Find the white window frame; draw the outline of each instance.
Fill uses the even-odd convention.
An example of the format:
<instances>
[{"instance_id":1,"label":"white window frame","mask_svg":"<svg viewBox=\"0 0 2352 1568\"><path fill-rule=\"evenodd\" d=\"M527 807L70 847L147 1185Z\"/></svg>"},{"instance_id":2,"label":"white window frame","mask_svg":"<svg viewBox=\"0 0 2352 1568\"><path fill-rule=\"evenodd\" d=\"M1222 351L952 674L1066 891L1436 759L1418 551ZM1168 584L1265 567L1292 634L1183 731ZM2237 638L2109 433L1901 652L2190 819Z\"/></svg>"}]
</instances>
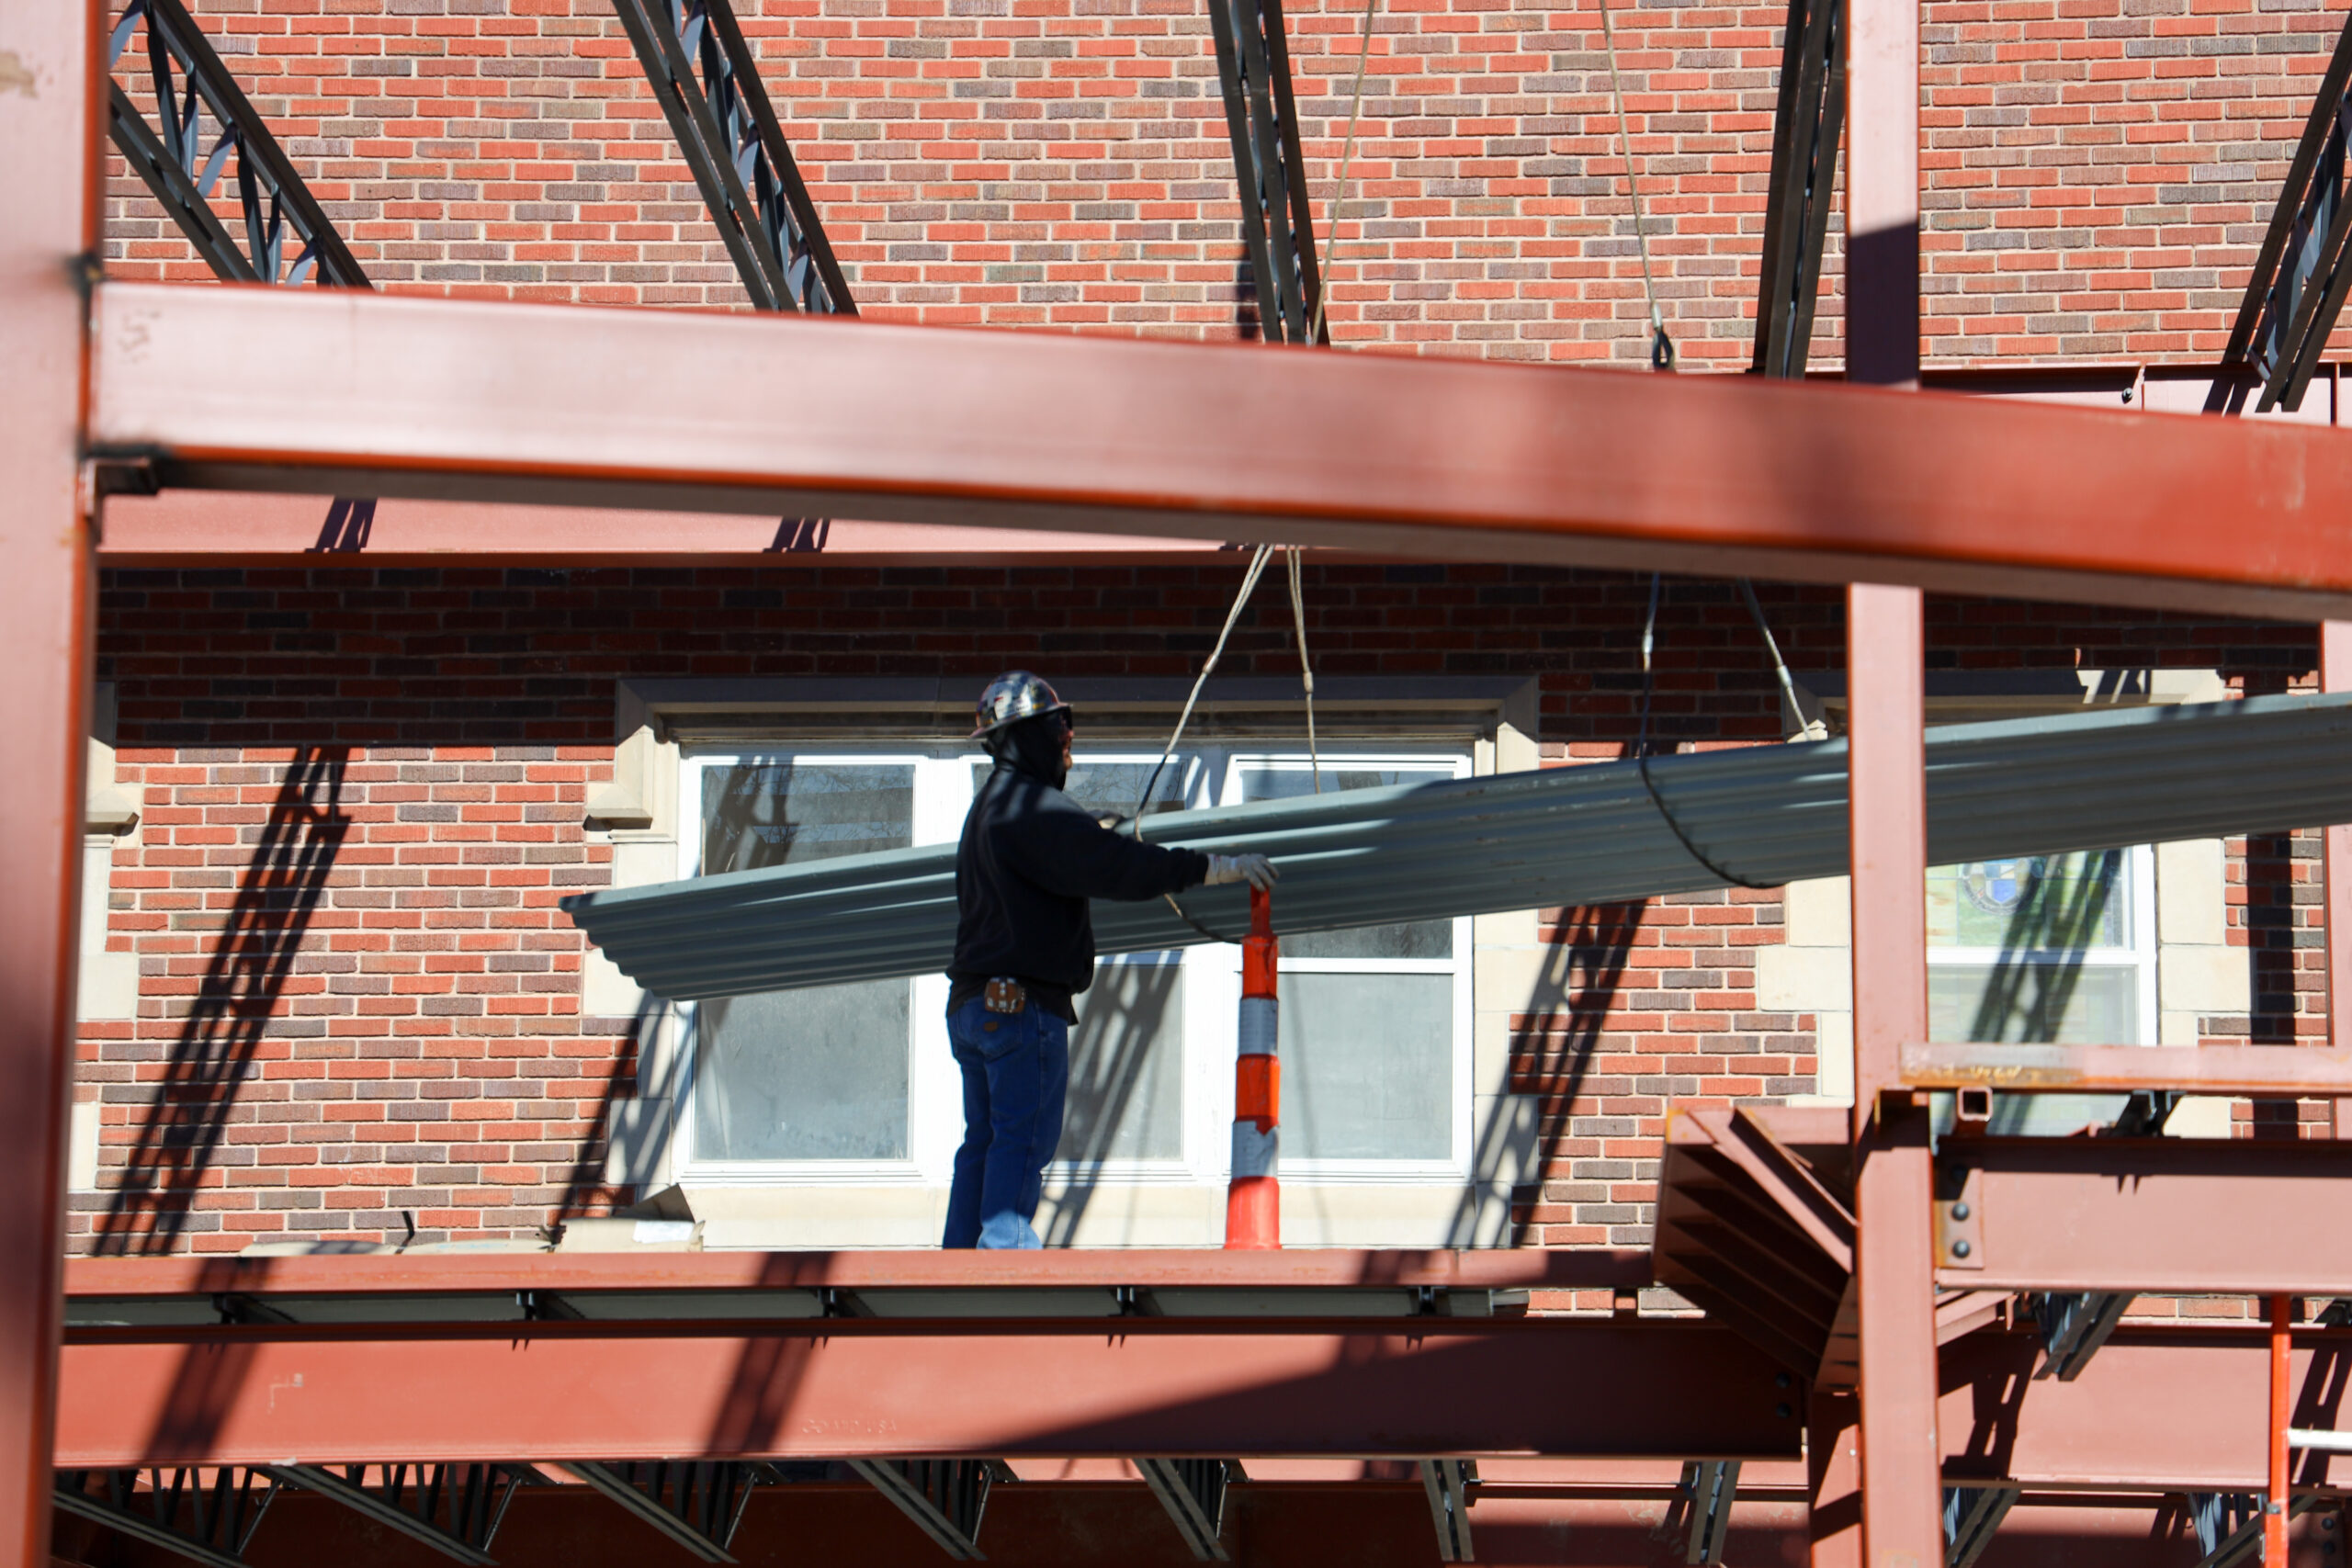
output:
<instances>
[{"instance_id":1,"label":"white window frame","mask_svg":"<svg viewBox=\"0 0 2352 1568\"><path fill-rule=\"evenodd\" d=\"M959 1071L950 1051L944 1018L947 982L943 975L912 978L908 1066L908 1158L879 1160L731 1160L701 1157L696 1149L697 1030L695 1004L679 1003L679 1076L673 1165L682 1181L751 1187L945 1187L963 1131ZM1234 1108L1233 1030L1239 999L1238 946L1182 948L1183 1021L1180 1157L1053 1161L1046 1174L1048 1190L1082 1184L1099 1188L1221 1185L1230 1179L1230 1127ZM701 874L704 775L714 768L787 760L804 765L908 766L914 770L911 840L917 845L956 841L987 759L967 747L833 743L806 748L784 741L680 749L678 874ZM1453 978L1449 1154L1442 1158L1363 1160L1283 1159L1283 1175L1314 1184L1425 1186L1468 1181L1474 1149L1474 925L1467 918L1455 919L1451 960L1285 959L1283 968L1301 973L1447 973ZM1309 771L1304 750L1185 746L1170 765L1191 765L1182 804L1187 808L1238 802L1241 766ZM1325 752L1324 768L1447 766L1454 779L1472 775L1475 759L1468 746L1424 745ZM1087 749L1081 761L1102 766L1156 762L1158 750ZM1151 954L1104 954L1102 965L1161 960Z\"/></svg>"},{"instance_id":2,"label":"white window frame","mask_svg":"<svg viewBox=\"0 0 2352 1568\"><path fill-rule=\"evenodd\" d=\"M1928 950L1928 967L1973 965L1990 966L2008 960L2052 964L2073 961L2084 968L2130 969L2135 972L2136 1039L2099 1043L2118 1044L2155 1044L2159 1038L2158 945L2154 846L2143 844L2124 849L2131 945L2119 947L2087 947L2078 950L2052 950L2048 957L2020 954L1995 946L1930 945Z\"/></svg>"},{"instance_id":3,"label":"white window frame","mask_svg":"<svg viewBox=\"0 0 2352 1568\"><path fill-rule=\"evenodd\" d=\"M910 1006L907 1157L895 1159L759 1160L703 1158L696 1150L696 1094L699 1068L697 1005L678 1003L680 1080L673 1156L682 1180L774 1186L939 1186L948 1182L962 1118L958 1074L950 1053L944 1021L947 984L944 976L914 976ZM912 767L911 842L917 845L954 840L960 830L964 807L955 802L952 785L957 771L967 767L964 751L879 747L868 750L809 749L778 744L684 749L681 753L678 848L681 878L698 876L705 833L703 778L710 768L786 760L810 765Z\"/></svg>"},{"instance_id":4,"label":"white window frame","mask_svg":"<svg viewBox=\"0 0 2352 1568\"><path fill-rule=\"evenodd\" d=\"M1279 958L1279 973L1450 974L1453 977L1449 1152L1444 1157L1414 1159L1317 1159L1283 1153L1280 1160L1281 1174L1317 1184L1429 1184L1468 1180L1471 1171L1474 1111L1474 923L1468 917L1453 919L1452 956L1449 960ZM1378 750L1351 749L1322 754L1321 767L1333 771L1353 767L1430 767L1433 763L1451 762L1453 779L1468 778L1474 772L1474 756L1447 748L1425 747ZM1215 776L1220 780L1220 805L1239 805L1243 767L1309 773L1314 764L1302 751L1233 749L1223 751ZM1238 945L1221 947L1230 1016L1238 1016L1241 958ZM1223 1083L1221 1124L1229 1124L1235 1101L1230 1072ZM1220 1174L1230 1173L1230 1139L1226 1140Z\"/></svg>"}]
</instances>

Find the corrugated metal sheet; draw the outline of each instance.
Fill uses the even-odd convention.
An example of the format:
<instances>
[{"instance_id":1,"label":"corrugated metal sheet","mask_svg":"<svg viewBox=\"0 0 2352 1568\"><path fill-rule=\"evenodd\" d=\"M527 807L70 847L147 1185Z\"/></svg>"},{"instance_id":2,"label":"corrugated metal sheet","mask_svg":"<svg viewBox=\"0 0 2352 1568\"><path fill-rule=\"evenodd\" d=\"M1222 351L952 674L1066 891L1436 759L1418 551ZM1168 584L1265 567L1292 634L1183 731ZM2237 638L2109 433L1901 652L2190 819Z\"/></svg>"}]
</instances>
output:
<instances>
[{"instance_id":1,"label":"corrugated metal sheet","mask_svg":"<svg viewBox=\"0 0 2352 1568\"><path fill-rule=\"evenodd\" d=\"M1679 843L1629 761L1337 794L1149 818L1144 834L1155 841L1272 855L1283 874L1274 903L1276 929L1292 933L1555 906L1610 903L1726 886ZM2352 822L2352 696L2289 696L1930 728L1927 747L1929 856L1936 864ZM657 996L687 1000L940 971L948 963L956 921L952 843L568 897L562 908L627 975ZM1704 857L1744 881L1774 884L1847 871L1847 750L1843 739L1653 758L1650 772L1658 795ZM1097 941L1105 953L1171 948L1203 941L1161 902L1095 905ZM1185 895L1186 909L1213 930L1238 934L1247 923L1243 892L1231 886Z\"/></svg>"}]
</instances>

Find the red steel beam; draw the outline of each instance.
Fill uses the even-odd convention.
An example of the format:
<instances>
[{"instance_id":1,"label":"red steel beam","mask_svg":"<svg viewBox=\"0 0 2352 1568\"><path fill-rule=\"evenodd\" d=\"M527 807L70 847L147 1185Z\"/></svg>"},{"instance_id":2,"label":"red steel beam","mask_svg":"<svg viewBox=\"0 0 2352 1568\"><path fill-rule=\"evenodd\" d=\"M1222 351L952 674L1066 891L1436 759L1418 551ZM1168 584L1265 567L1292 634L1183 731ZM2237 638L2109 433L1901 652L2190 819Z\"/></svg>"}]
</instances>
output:
<instances>
[{"instance_id":1,"label":"red steel beam","mask_svg":"<svg viewBox=\"0 0 2352 1568\"><path fill-rule=\"evenodd\" d=\"M75 1331L66 1348L59 1465L469 1458L545 1461L634 1457L1063 1456L1289 1454L1418 1457L1480 1453L1793 1459L1801 1427L1778 1366L1728 1332L1705 1325L1554 1319L1421 1320L1411 1325L1282 1327L1128 1318L1109 1324L898 1324L869 1319L656 1335L575 1322L391 1334L288 1327Z\"/></svg>"},{"instance_id":2,"label":"red steel beam","mask_svg":"<svg viewBox=\"0 0 2352 1568\"><path fill-rule=\"evenodd\" d=\"M66 1292L76 1298L205 1296L220 1292L390 1296L407 1293L787 1289L1185 1287L1238 1289L1301 1288L1634 1289L1650 1284L1649 1253L1626 1249L1357 1250L1334 1248L1241 1255L1215 1249L1083 1249L1016 1252L899 1250L791 1253L764 1252L451 1254L386 1256L74 1258L65 1264Z\"/></svg>"},{"instance_id":3,"label":"red steel beam","mask_svg":"<svg viewBox=\"0 0 2352 1568\"><path fill-rule=\"evenodd\" d=\"M0 732L8 738L0 787L0 1186L8 1195L0 1208L0 1568L49 1563L51 1430L55 1415L65 1180L65 1139L74 1005L78 885L91 667L92 546L79 469L88 389L83 288L96 265L102 8L91 0L7 6L6 85L0 85L0 139L14 169L7 220L0 228L0 611L8 673L0 682Z\"/></svg>"},{"instance_id":4,"label":"red steel beam","mask_svg":"<svg viewBox=\"0 0 2352 1568\"><path fill-rule=\"evenodd\" d=\"M2352 506L2352 434L2279 422L2221 421L1731 377L1682 377L1015 333L235 288L107 284L98 290L96 442L169 482L210 488L724 512L1296 542L1422 557L1557 562L1847 581L2296 616L2352 615L2352 560L2335 547L2338 521Z\"/></svg>"},{"instance_id":5,"label":"red steel beam","mask_svg":"<svg viewBox=\"0 0 2352 1568\"><path fill-rule=\"evenodd\" d=\"M1216 541L834 520L820 528L765 515L432 501L393 497L361 504L305 495L175 490L153 495L119 495L109 499L98 556L103 566L136 568L356 565L406 567L447 564L450 556L469 558L463 564L562 567L710 565L824 566L1005 564L1083 558L1091 564L1175 561L1219 547ZM1929 387L1977 396L2131 411L2202 409L2210 378L2190 367L2160 367L2154 378L2141 367L2111 364L2089 367L1958 367L1927 372ZM2247 417L2329 425L2333 379L2321 378L2301 411ZM1344 558L1400 558L1344 552Z\"/></svg>"},{"instance_id":6,"label":"red steel beam","mask_svg":"<svg viewBox=\"0 0 2352 1568\"><path fill-rule=\"evenodd\" d=\"M741 1324L658 1335L582 1323L437 1326L414 1336L285 1326L74 1333L66 1345L60 1465L382 1460L967 1454L1095 1461L1142 1454L1355 1460L1451 1453L1554 1457L1517 1473L1526 1483L1628 1495L1654 1488L1659 1472L1610 1461L1718 1457L1794 1463L1804 1389L1779 1387L1779 1370L1728 1333L1700 1323L1594 1318L1285 1330L1268 1325L978 1325L840 1321L752 1333ZM2259 1328L2173 1330L2126 1325L2072 1382L2036 1377L2041 1344L2031 1334L1981 1331L1945 1348L1938 1402L1941 1481L2091 1491L2263 1490L2267 1481L2267 1337ZM2290 1368L2299 1425L2330 1426L2352 1332L2307 1329L2296 1334ZM1825 1527L1856 1512L1827 1488Z\"/></svg>"},{"instance_id":7,"label":"red steel beam","mask_svg":"<svg viewBox=\"0 0 2352 1568\"><path fill-rule=\"evenodd\" d=\"M2031 1487L2103 1492L2216 1490L2263 1493L2268 1483L2271 1346L2259 1325L2227 1331L2123 1326L2070 1381L2035 1375L2043 1359L2038 1336L1980 1332L1944 1348L1939 1407L1944 1483L1965 1485L2011 1479ZM2352 1351L2352 1333L2306 1330L2296 1333L2286 1373L2300 1425L2332 1427L2342 1421L2344 1358ZM2296 1485L2342 1485L2342 1457L2312 1454ZM2330 1456L2340 1467L2332 1478L2324 1461Z\"/></svg>"},{"instance_id":8,"label":"red steel beam","mask_svg":"<svg viewBox=\"0 0 2352 1568\"><path fill-rule=\"evenodd\" d=\"M2352 1250L2337 1239L2352 1234L2352 1143L2332 1140L2274 1143L2236 1140L1967 1139L1946 1139L1939 1156L1956 1191L1961 1172L1975 1172L1973 1237L1967 1259L1946 1258L1936 1270L1937 1283L1950 1288L2254 1294L2352 1295Z\"/></svg>"},{"instance_id":9,"label":"red steel beam","mask_svg":"<svg viewBox=\"0 0 2352 1568\"><path fill-rule=\"evenodd\" d=\"M1979 1088L2015 1092L2069 1091L2126 1092L2171 1089L2203 1094L2265 1096L2352 1096L2352 1052L2278 1046L2154 1047L2129 1045L2061 1045L1926 1043L1902 1047L1900 1082L1907 1088L1931 1089Z\"/></svg>"}]
</instances>

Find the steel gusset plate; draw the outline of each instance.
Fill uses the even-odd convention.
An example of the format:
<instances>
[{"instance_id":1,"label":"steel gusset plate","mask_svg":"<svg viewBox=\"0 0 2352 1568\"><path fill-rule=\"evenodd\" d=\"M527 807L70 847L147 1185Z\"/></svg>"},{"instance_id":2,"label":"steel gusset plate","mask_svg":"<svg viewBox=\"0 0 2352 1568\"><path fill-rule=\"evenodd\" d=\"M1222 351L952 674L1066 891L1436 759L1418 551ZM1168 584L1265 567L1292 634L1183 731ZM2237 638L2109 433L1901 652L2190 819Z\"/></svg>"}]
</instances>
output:
<instances>
[{"instance_id":1,"label":"steel gusset plate","mask_svg":"<svg viewBox=\"0 0 2352 1568\"><path fill-rule=\"evenodd\" d=\"M111 32L108 63L119 62L135 34L142 31L154 118L151 121L119 83L109 82L109 136L130 167L221 280L369 288L365 273L263 120L179 0L131 0ZM210 197L232 160L242 239L214 210ZM287 255L288 232L297 243L291 259Z\"/></svg>"},{"instance_id":2,"label":"steel gusset plate","mask_svg":"<svg viewBox=\"0 0 2352 1568\"><path fill-rule=\"evenodd\" d=\"M758 65L728 0L613 0L625 29L737 272L756 309L855 315L855 308L761 80Z\"/></svg>"},{"instance_id":3,"label":"steel gusset plate","mask_svg":"<svg viewBox=\"0 0 2352 1568\"><path fill-rule=\"evenodd\" d=\"M1803 378L1814 323L1846 100L1842 32L1844 0L1789 0L1775 118L1752 370L1782 379Z\"/></svg>"},{"instance_id":4,"label":"steel gusset plate","mask_svg":"<svg viewBox=\"0 0 2352 1568\"><path fill-rule=\"evenodd\" d=\"M1328 328L1317 322L1320 279L1280 0L1209 0L1210 20L1241 207L1245 247L1256 289L1261 333L1269 341L1289 344L1329 341Z\"/></svg>"}]
</instances>

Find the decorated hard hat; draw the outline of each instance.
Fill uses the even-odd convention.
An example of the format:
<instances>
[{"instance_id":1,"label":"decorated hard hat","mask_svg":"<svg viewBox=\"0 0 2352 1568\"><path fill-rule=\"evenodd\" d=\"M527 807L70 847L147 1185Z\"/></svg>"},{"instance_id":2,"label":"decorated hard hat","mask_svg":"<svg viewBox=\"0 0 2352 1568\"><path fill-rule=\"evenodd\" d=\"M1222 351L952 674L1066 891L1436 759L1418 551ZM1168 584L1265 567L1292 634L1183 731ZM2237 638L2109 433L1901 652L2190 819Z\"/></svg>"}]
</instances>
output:
<instances>
[{"instance_id":1,"label":"decorated hard hat","mask_svg":"<svg viewBox=\"0 0 2352 1568\"><path fill-rule=\"evenodd\" d=\"M971 738L976 739L1013 723L1044 714L1069 712L1069 707L1046 681L1031 672L1017 670L1004 673L989 683L980 697L976 711L976 727Z\"/></svg>"}]
</instances>

